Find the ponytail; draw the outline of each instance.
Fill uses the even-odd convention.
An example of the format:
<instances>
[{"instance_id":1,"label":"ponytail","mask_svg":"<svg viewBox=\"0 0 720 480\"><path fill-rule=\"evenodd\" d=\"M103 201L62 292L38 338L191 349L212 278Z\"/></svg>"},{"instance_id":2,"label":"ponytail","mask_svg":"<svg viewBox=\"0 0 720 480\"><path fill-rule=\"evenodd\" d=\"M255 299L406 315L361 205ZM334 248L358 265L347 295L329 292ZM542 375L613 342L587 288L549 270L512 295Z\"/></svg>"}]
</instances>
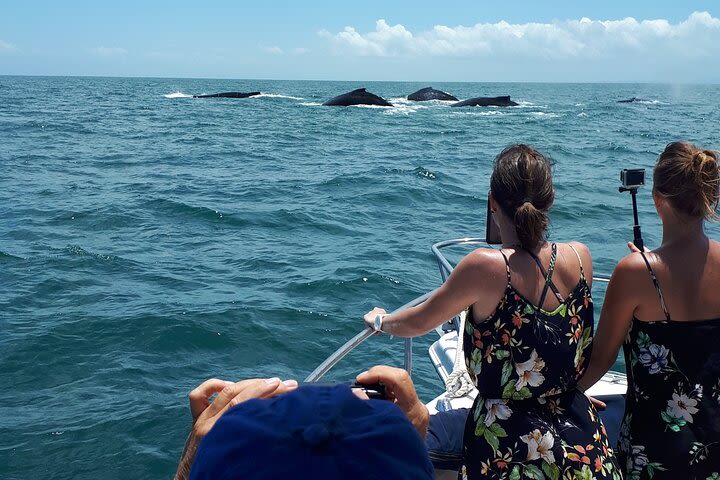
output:
<instances>
[{"instance_id":1,"label":"ponytail","mask_svg":"<svg viewBox=\"0 0 720 480\"><path fill-rule=\"evenodd\" d=\"M490 185L494 197L505 214L514 219L515 228L522 247L527 250L532 250L545 240L549 221L547 213L554 199L554 193L550 161L535 149L527 145L518 144L506 148L496 157Z\"/></svg>"},{"instance_id":2,"label":"ponytail","mask_svg":"<svg viewBox=\"0 0 720 480\"><path fill-rule=\"evenodd\" d=\"M527 250L533 249L539 244L545 240L546 231L549 224L549 218L546 212L538 209L529 201L526 201L515 211L514 220L516 231L522 247Z\"/></svg>"}]
</instances>

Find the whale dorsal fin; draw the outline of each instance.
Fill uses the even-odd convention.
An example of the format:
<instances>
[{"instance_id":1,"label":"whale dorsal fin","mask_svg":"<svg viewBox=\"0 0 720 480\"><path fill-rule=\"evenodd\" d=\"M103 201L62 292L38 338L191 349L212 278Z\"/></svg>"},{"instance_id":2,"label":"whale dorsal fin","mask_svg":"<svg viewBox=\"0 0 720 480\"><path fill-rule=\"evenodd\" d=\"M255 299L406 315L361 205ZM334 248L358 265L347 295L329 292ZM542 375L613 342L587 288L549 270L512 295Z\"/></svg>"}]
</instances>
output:
<instances>
[{"instance_id":1,"label":"whale dorsal fin","mask_svg":"<svg viewBox=\"0 0 720 480\"><path fill-rule=\"evenodd\" d=\"M351 93L349 94L362 93L366 93L366 88L359 88L354 90L348 93Z\"/></svg>"}]
</instances>

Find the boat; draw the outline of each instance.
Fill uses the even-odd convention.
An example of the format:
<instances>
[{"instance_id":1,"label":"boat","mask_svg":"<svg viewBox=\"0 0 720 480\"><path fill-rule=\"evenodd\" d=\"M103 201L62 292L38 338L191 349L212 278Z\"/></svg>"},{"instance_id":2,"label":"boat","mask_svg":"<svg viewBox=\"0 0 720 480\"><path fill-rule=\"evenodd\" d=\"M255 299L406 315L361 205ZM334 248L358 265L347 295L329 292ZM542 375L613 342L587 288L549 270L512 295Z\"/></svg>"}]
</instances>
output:
<instances>
[{"instance_id":1,"label":"boat","mask_svg":"<svg viewBox=\"0 0 720 480\"><path fill-rule=\"evenodd\" d=\"M441 382L446 387L444 392L425 404L430 413L430 433L426 441L437 479L457 479L462 460L462 440L466 416L478 392L467 375L462 348L462 334L465 319L464 312L433 330L440 337L429 346L428 354ZM627 388L627 379L624 373L609 371L597 383L587 390L586 394L604 402L607 407L600 412L612 446L616 444L624 411L624 401ZM324 361L306 378L304 382L317 382L351 351L372 336L375 332L369 328L365 328L338 349ZM437 262L443 283L453 270L453 266L441 249L453 247L494 248L482 239L469 237L444 241L433 244L431 250ZM412 377L412 338L404 339L404 368ZM420 296L395 310L397 312L421 304L433 294L434 290ZM609 282L609 276L594 273L593 280L596 284Z\"/></svg>"}]
</instances>

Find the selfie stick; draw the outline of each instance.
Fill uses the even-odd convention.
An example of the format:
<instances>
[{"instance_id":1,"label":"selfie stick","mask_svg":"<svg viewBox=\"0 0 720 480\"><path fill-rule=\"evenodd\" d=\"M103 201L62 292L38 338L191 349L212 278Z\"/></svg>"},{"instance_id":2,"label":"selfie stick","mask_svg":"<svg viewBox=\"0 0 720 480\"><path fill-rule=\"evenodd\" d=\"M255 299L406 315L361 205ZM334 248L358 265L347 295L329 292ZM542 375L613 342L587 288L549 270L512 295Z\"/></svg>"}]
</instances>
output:
<instances>
[{"instance_id":1,"label":"selfie stick","mask_svg":"<svg viewBox=\"0 0 720 480\"><path fill-rule=\"evenodd\" d=\"M642 252L644 249L644 245L643 240L641 234L641 228L639 224L636 197L638 187L631 187L627 188L623 187L619 187L619 192L623 192L628 191L631 193L633 210L634 221L633 230L634 238L633 242L636 247Z\"/></svg>"}]
</instances>

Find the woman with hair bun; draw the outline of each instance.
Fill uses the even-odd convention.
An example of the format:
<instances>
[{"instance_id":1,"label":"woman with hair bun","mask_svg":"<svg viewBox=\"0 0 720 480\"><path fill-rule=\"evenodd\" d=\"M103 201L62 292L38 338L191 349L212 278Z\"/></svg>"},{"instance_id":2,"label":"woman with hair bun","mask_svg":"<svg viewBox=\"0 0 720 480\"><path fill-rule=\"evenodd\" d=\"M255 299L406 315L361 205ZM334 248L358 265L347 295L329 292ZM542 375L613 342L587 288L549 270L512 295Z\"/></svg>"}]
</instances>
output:
<instances>
[{"instance_id":1,"label":"woman with hair bun","mask_svg":"<svg viewBox=\"0 0 720 480\"><path fill-rule=\"evenodd\" d=\"M628 479L720 478L720 294L720 243L709 239L704 230L704 221L716 218L720 183L717 154L683 142L675 142L668 145L659 157L653 173L653 200L663 227L662 245L655 250L641 252L629 244L633 252L619 262L609 283L594 343L591 363L580 384L588 388L612 366L622 344L627 368L628 388L625 411L618 447L618 457Z\"/></svg>"},{"instance_id":2,"label":"woman with hair bun","mask_svg":"<svg viewBox=\"0 0 720 480\"><path fill-rule=\"evenodd\" d=\"M543 155L528 145L512 145L496 157L490 183L489 203L502 238L502 249L480 248L464 257L436 293L421 305L387 316L384 309L376 308L365 314L365 322L377 330L398 336L410 337L424 334L467 309L463 338L465 359L468 371L479 391L466 422L464 437L464 461L468 478L518 479L523 478L621 478L602 422L587 397L577 389L577 381L588 364L594 323L591 293L592 261L587 247L580 243L549 243L546 238L549 221L548 212L554 200L551 165Z\"/></svg>"}]
</instances>

